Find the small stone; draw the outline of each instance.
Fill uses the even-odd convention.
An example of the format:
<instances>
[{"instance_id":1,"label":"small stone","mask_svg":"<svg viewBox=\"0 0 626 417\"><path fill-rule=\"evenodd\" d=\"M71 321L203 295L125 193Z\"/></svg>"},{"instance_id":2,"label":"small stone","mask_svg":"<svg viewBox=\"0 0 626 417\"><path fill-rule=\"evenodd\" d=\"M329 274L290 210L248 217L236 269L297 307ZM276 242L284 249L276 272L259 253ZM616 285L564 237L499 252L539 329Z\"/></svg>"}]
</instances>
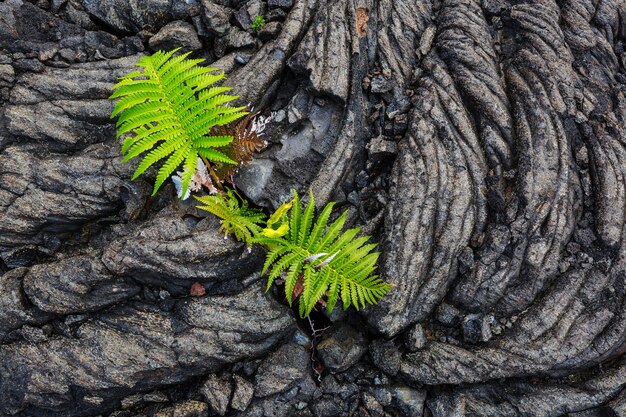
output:
<instances>
[{"instance_id":1,"label":"small stone","mask_svg":"<svg viewBox=\"0 0 626 417\"><path fill-rule=\"evenodd\" d=\"M371 79L371 85L370 83L371 92L374 93L380 94L388 92L393 88L392 83L383 76L381 75L377 75Z\"/></svg>"},{"instance_id":2,"label":"small stone","mask_svg":"<svg viewBox=\"0 0 626 417\"><path fill-rule=\"evenodd\" d=\"M373 139L368 143L366 147L371 157L372 156L391 156L397 154L397 146L395 142L387 140L381 135Z\"/></svg>"},{"instance_id":3,"label":"small stone","mask_svg":"<svg viewBox=\"0 0 626 417\"><path fill-rule=\"evenodd\" d=\"M250 61L251 57L251 55L246 53L237 53L235 57L235 62L241 65L245 65L246 64Z\"/></svg>"},{"instance_id":4,"label":"small stone","mask_svg":"<svg viewBox=\"0 0 626 417\"><path fill-rule=\"evenodd\" d=\"M149 39L149 45L151 49L155 51L160 50L171 50L179 47L184 51L195 51L202 48L202 44L198 37L194 27L189 23L181 21L174 21L161 28L158 33Z\"/></svg>"},{"instance_id":5,"label":"small stone","mask_svg":"<svg viewBox=\"0 0 626 417\"><path fill-rule=\"evenodd\" d=\"M393 134L396 135L402 135L407 132L408 126L408 115L406 114L400 114L395 116L393 124Z\"/></svg>"},{"instance_id":6,"label":"small stone","mask_svg":"<svg viewBox=\"0 0 626 417\"><path fill-rule=\"evenodd\" d=\"M353 191L349 193L347 197L348 202L355 206L359 206L360 199L357 191Z\"/></svg>"},{"instance_id":7,"label":"small stone","mask_svg":"<svg viewBox=\"0 0 626 417\"><path fill-rule=\"evenodd\" d=\"M297 410L302 410L307 407L308 404L306 402L300 401L295 406Z\"/></svg>"},{"instance_id":8,"label":"small stone","mask_svg":"<svg viewBox=\"0 0 626 417\"><path fill-rule=\"evenodd\" d=\"M135 394L130 396L126 397L121 400L121 405L122 409L128 409L136 406L141 403L142 399L142 395L140 394Z\"/></svg>"},{"instance_id":9,"label":"small stone","mask_svg":"<svg viewBox=\"0 0 626 417\"><path fill-rule=\"evenodd\" d=\"M154 391L143 395L143 402L160 403L164 403L169 401L169 400L166 394L160 391Z\"/></svg>"},{"instance_id":10,"label":"small stone","mask_svg":"<svg viewBox=\"0 0 626 417\"><path fill-rule=\"evenodd\" d=\"M446 326L453 327L458 325L460 321L460 313L458 309L451 305L446 303L441 303L437 308L435 314L436 319L442 324Z\"/></svg>"},{"instance_id":11,"label":"small stone","mask_svg":"<svg viewBox=\"0 0 626 417\"><path fill-rule=\"evenodd\" d=\"M431 49L436 32L435 26L429 26L424 31L420 39L419 50L422 56L426 56Z\"/></svg>"},{"instance_id":12,"label":"small stone","mask_svg":"<svg viewBox=\"0 0 626 417\"><path fill-rule=\"evenodd\" d=\"M387 374L393 376L398 373L401 363L401 353L395 345L393 341L387 341L383 339L377 339L370 343L369 349L369 353L373 363L381 370Z\"/></svg>"},{"instance_id":13,"label":"small stone","mask_svg":"<svg viewBox=\"0 0 626 417\"><path fill-rule=\"evenodd\" d=\"M101 405L104 401L104 399L100 397L94 396L85 396L84 398L83 396L83 401L88 404L90 404L96 406Z\"/></svg>"},{"instance_id":14,"label":"small stone","mask_svg":"<svg viewBox=\"0 0 626 417\"><path fill-rule=\"evenodd\" d=\"M495 322L495 318L491 315L473 314L468 314L463 320L463 324L462 324L464 340L469 343L486 342L492 337L491 326Z\"/></svg>"},{"instance_id":15,"label":"small stone","mask_svg":"<svg viewBox=\"0 0 626 417\"><path fill-rule=\"evenodd\" d=\"M228 31L227 34L217 40L215 44L215 51L217 56L221 57L232 50L252 46L255 44L255 40L250 34L239 29L233 26L231 26Z\"/></svg>"},{"instance_id":16,"label":"small stone","mask_svg":"<svg viewBox=\"0 0 626 417\"><path fill-rule=\"evenodd\" d=\"M579 244L575 242L569 242L566 248L568 252L574 255L578 254L580 252L581 248L580 244Z\"/></svg>"},{"instance_id":17,"label":"small stone","mask_svg":"<svg viewBox=\"0 0 626 417\"><path fill-rule=\"evenodd\" d=\"M76 61L77 56L75 52L71 49L67 48L61 48L58 53L61 58L66 61L72 63Z\"/></svg>"},{"instance_id":18,"label":"small stone","mask_svg":"<svg viewBox=\"0 0 626 417\"><path fill-rule=\"evenodd\" d=\"M597 238L596 238L595 234L591 228L579 228L574 232L574 236L576 241L583 246L587 247L591 245Z\"/></svg>"},{"instance_id":19,"label":"small stone","mask_svg":"<svg viewBox=\"0 0 626 417\"><path fill-rule=\"evenodd\" d=\"M227 8L208 0L201 0L202 9L201 18L209 32L221 36L227 33L227 32L231 26L230 20L233 13L232 9Z\"/></svg>"},{"instance_id":20,"label":"small stone","mask_svg":"<svg viewBox=\"0 0 626 417\"><path fill-rule=\"evenodd\" d=\"M253 19L257 16L264 16L265 12L265 4L263 1L259 0L249 0L245 5L246 9L248 13Z\"/></svg>"},{"instance_id":21,"label":"small stone","mask_svg":"<svg viewBox=\"0 0 626 417\"><path fill-rule=\"evenodd\" d=\"M295 343L299 345L307 348L311 346L311 338L306 334L299 329L297 329L294 333L293 338L292 338Z\"/></svg>"},{"instance_id":22,"label":"small stone","mask_svg":"<svg viewBox=\"0 0 626 417\"><path fill-rule=\"evenodd\" d=\"M24 325L21 329L20 333L25 340L33 344L42 342L47 339L42 329L40 328L28 325Z\"/></svg>"},{"instance_id":23,"label":"small stone","mask_svg":"<svg viewBox=\"0 0 626 417\"><path fill-rule=\"evenodd\" d=\"M369 393L365 392L362 395L361 401L371 417L384 417L384 411L381 405L374 396Z\"/></svg>"},{"instance_id":24,"label":"small stone","mask_svg":"<svg viewBox=\"0 0 626 417\"><path fill-rule=\"evenodd\" d=\"M402 386L390 387L390 391L392 398L392 406L399 409L404 416L422 416L424 411L424 405L426 397L426 391L418 390L413 388Z\"/></svg>"},{"instance_id":25,"label":"small stone","mask_svg":"<svg viewBox=\"0 0 626 417\"><path fill-rule=\"evenodd\" d=\"M231 384L227 379L219 377L215 375L210 375L203 383L200 388L199 391L213 410L221 416L225 415L227 411L232 389Z\"/></svg>"},{"instance_id":26,"label":"small stone","mask_svg":"<svg viewBox=\"0 0 626 417\"><path fill-rule=\"evenodd\" d=\"M366 350L366 340L362 334L347 324L343 323L332 327L326 334L326 338L318 344L317 349L321 359L326 367L331 373L335 373L344 371L359 361Z\"/></svg>"},{"instance_id":27,"label":"small stone","mask_svg":"<svg viewBox=\"0 0 626 417\"><path fill-rule=\"evenodd\" d=\"M342 415L342 410L339 404L331 397L327 396L323 396L320 400L315 403L311 408L315 417L336 417Z\"/></svg>"},{"instance_id":28,"label":"small stone","mask_svg":"<svg viewBox=\"0 0 626 417\"><path fill-rule=\"evenodd\" d=\"M411 103L407 96L402 95L398 95L393 98L391 103L386 110L386 114L388 118L393 119L398 115L402 114L407 113L411 106Z\"/></svg>"},{"instance_id":29,"label":"small stone","mask_svg":"<svg viewBox=\"0 0 626 417\"><path fill-rule=\"evenodd\" d=\"M47 44L41 48L39 52L38 57L39 61L47 61L51 59L55 56L58 51L58 48L53 44Z\"/></svg>"},{"instance_id":30,"label":"small stone","mask_svg":"<svg viewBox=\"0 0 626 417\"><path fill-rule=\"evenodd\" d=\"M338 303L329 314L326 309L323 309L323 313L330 321L334 323L336 322L345 321L347 318L347 313Z\"/></svg>"},{"instance_id":31,"label":"small stone","mask_svg":"<svg viewBox=\"0 0 626 417\"><path fill-rule=\"evenodd\" d=\"M418 323L412 327L406 335L405 344L410 351L414 352L420 350L424 348L428 342L422 325Z\"/></svg>"},{"instance_id":32,"label":"small stone","mask_svg":"<svg viewBox=\"0 0 626 417\"><path fill-rule=\"evenodd\" d=\"M268 41L276 38L280 33L282 26L280 22L274 22L276 21L267 23L259 30L258 35L259 39L263 41Z\"/></svg>"},{"instance_id":33,"label":"small stone","mask_svg":"<svg viewBox=\"0 0 626 417\"><path fill-rule=\"evenodd\" d=\"M15 72L12 66L7 64L4 64L0 65L0 86L4 86L11 87L14 81Z\"/></svg>"},{"instance_id":34,"label":"small stone","mask_svg":"<svg viewBox=\"0 0 626 417\"><path fill-rule=\"evenodd\" d=\"M241 411L245 411L249 405L253 397L254 393L254 387L250 382L243 378L234 374L235 388L230 404L231 408Z\"/></svg>"}]
</instances>

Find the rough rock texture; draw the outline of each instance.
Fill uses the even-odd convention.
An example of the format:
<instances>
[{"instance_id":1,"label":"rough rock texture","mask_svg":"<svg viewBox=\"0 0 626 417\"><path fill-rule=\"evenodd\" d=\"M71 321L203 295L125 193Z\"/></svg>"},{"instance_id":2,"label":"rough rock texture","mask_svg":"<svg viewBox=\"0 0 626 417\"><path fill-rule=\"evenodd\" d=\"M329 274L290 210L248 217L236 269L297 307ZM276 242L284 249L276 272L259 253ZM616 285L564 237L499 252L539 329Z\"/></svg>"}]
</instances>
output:
<instances>
[{"instance_id":1,"label":"rough rock texture","mask_svg":"<svg viewBox=\"0 0 626 417\"><path fill-rule=\"evenodd\" d=\"M621 0L378 0L66 0L38 1L8 0L0 4L0 403L0 414L19 416L334 416L626 416L626 5ZM331 200L381 243L380 275L395 286L377 307L299 321L276 292L266 293L259 273L263 255L217 233L220 223L188 202L180 204L170 183L152 198L149 178L130 181L136 163L121 164L111 113L110 88L148 50L181 47L224 71L240 100L273 117L265 132L270 146L236 176L237 187L256 205L270 209L289 198L290 190L313 191L320 206ZM264 15L267 26L257 34L249 26L256 15Z\"/></svg>"}]
</instances>

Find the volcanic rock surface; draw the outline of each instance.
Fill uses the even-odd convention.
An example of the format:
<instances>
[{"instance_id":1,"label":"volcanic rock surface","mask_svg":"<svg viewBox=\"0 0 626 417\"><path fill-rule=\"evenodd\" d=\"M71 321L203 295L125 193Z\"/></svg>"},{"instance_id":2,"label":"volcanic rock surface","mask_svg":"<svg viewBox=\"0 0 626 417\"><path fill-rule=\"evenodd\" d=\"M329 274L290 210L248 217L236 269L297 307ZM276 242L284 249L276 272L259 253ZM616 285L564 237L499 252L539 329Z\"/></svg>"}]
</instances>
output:
<instances>
[{"instance_id":1,"label":"volcanic rock surface","mask_svg":"<svg viewBox=\"0 0 626 417\"><path fill-rule=\"evenodd\" d=\"M514 416L626 417L626 2L620 0L72 0L8 0L0 4L0 382L0 416L282 416L434 416ZM380 275L394 287L377 306L300 320L275 291L267 293L260 271L264 254L218 234L218 220L177 199L171 183L151 198L150 178L130 181L135 162L122 164L108 97L116 78L131 71L136 60L155 49L180 47L225 72L240 101L274 117L265 134L271 145L237 175L237 187L256 205L272 210L288 198L293 187L303 194L311 187L320 206L331 200L381 243ZM249 27L256 16L264 16L266 26L257 33ZM203 295L189 292L192 286L204 288Z\"/></svg>"}]
</instances>

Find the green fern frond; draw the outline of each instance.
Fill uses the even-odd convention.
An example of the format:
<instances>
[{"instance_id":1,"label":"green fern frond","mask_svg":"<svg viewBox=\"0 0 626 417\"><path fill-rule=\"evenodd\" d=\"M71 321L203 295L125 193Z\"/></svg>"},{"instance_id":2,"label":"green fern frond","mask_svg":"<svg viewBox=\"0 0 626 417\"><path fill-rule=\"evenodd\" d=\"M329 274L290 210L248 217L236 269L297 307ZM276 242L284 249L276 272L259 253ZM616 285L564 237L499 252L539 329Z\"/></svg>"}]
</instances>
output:
<instances>
[{"instance_id":1,"label":"green fern frond","mask_svg":"<svg viewBox=\"0 0 626 417\"><path fill-rule=\"evenodd\" d=\"M242 199L241 203L232 190L227 190L225 195L219 194L201 197L194 196L202 205L197 208L210 212L221 219L221 226L220 231L225 233L226 236L233 234L238 240L243 241L251 248L253 237L261 233L261 225L265 220L265 215L261 210L248 207L248 202Z\"/></svg>"},{"instance_id":2,"label":"green fern frond","mask_svg":"<svg viewBox=\"0 0 626 417\"><path fill-rule=\"evenodd\" d=\"M188 53L173 57L175 50L168 52L160 51L140 59L136 65L142 69L123 76L113 88L111 99L118 99L110 117L118 117L116 125L118 129L117 136L129 135L124 141L122 149L126 161L144 155L132 178L136 178L152 166L162 161L153 190L153 195L170 175L182 164L185 168L182 180L182 195L186 195L198 156L202 156L211 161L226 164L237 164L231 158L214 148L223 148L233 140L232 136L210 135L213 126L222 126L239 119L248 113L245 107L231 107L227 103L239 97L225 94L230 88L223 86L208 88L224 78L224 74L213 68L198 66L202 59L187 59Z\"/></svg>"},{"instance_id":3,"label":"green fern frond","mask_svg":"<svg viewBox=\"0 0 626 417\"><path fill-rule=\"evenodd\" d=\"M302 317L306 317L323 297L327 296L326 307L330 313L341 297L344 309L352 305L358 309L370 304L374 304L391 289L391 285L384 282L376 275L372 275L376 268L376 262L380 253L374 251L376 244L367 244L370 236L356 237L360 228L350 229L341 233L347 215L346 211L334 222L327 224L333 208L333 203L328 204L322 211L318 218L314 221L314 198L311 192L308 204L303 210L298 196L295 192L289 217L289 232L281 237L270 237L266 234L258 234L253 241L268 247L269 251L263 270L264 274L269 269L268 290L278 276L284 276L286 297L290 305L293 303L293 293L299 280L301 280L303 289L299 299L299 310Z\"/></svg>"}]
</instances>

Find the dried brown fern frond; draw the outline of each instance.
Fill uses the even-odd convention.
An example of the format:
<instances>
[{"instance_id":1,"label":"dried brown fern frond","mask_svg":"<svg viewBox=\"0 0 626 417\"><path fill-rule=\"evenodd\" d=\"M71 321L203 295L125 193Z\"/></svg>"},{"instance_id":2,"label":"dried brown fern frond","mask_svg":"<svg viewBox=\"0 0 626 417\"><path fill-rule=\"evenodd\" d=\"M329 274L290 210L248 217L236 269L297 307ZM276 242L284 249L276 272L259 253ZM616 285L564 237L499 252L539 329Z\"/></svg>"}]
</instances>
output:
<instances>
[{"instance_id":1,"label":"dried brown fern frond","mask_svg":"<svg viewBox=\"0 0 626 417\"><path fill-rule=\"evenodd\" d=\"M261 116L258 112L249 114L239 121L222 126L215 126L211 131L211 135L221 135L232 136L233 140L226 146L219 148L219 151L223 153L233 160L239 163L236 165L221 163L216 163L214 172L221 182L225 181L234 186L234 180L233 178L239 167L252 161L254 153L262 150L268 145L267 141L263 139L263 131L266 125L272 118L272 116L267 117Z\"/></svg>"}]
</instances>

